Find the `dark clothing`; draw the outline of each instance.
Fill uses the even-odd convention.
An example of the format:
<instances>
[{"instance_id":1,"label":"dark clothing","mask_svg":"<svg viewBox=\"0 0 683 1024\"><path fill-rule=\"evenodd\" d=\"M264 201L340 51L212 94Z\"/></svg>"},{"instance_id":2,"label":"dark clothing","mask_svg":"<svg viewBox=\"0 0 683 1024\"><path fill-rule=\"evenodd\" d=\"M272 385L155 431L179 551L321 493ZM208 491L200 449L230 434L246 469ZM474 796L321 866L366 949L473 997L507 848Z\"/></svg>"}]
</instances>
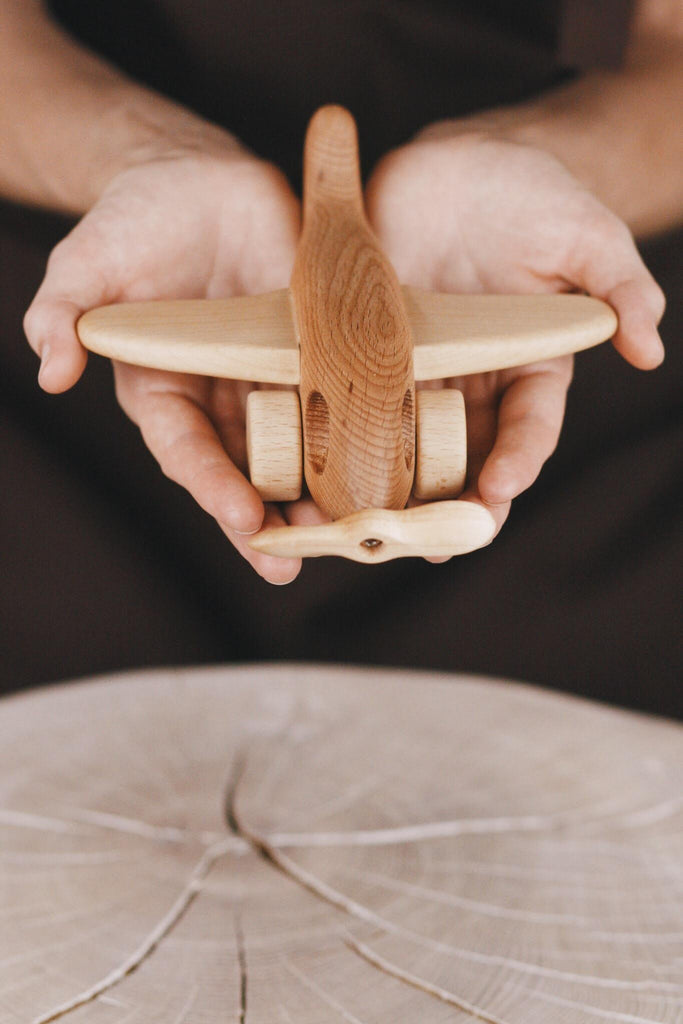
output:
<instances>
[{"instance_id":1,"label":"dark clothing","mask_svg":"<svg viewBox=\"0 0 683 1024\"><path fill-rule=\"evenodd\" d=\"M21 316L39 283L48 251L68 226L57 218L8 206L0 208L0 290L3 439L0 484L4 569L0 600L0 683L6 688L135 665L288 658L422 666L500 674L653 710L681 714L681 660L675 649L681 537L676 505L680 446L675 343L663 368L646 376L625 365L608 346L580 355L560 447L535 486L515 502L509 521L492 547L438 567L409 559L371 568L331 559L309 560L296 584L280 589L261 582L233 551L216 525L162 475L114 400L107 362L92 357L84 380L70 394L56 399L42 394L35 383L37 364L21 336ZM135 75L230 128L260 154L281 164L297 185L304 127L312 111L324 101L342 102L358 117L366 167L432 120L522 99L557 84L581 66L614 62L626 21L626 4L597 5L614 18L599 47L582 44L582 5L475 3L440 0L267 0L198 4L177 0L87 4L61 0L52 7L83 38ZM644 255L669 296L664 341L676 342L683 316L674 272L683 234L653 243Z\"/></svg>"},{"instance_id":2,"label":"dark clothing","mask_svg":"<svg viewBox=\"0 0 683 1024\"><path fill-rule=\"evenodd\" d=\"M322 103L333 102L349 107L357 120L364 163L368 170L380 156L432 121L522 100L557 84L579 66L618 64L625 39L631 0L564 0L524 0L348 0L203 0L194 4L183 0L102 0L96 4L77 0L52 0L51 8L84 42L106 55L127 72L226 127L258 153L278 163L297 184L300 172L302 139L309 117Z\"/></svg>"}]
</instances>

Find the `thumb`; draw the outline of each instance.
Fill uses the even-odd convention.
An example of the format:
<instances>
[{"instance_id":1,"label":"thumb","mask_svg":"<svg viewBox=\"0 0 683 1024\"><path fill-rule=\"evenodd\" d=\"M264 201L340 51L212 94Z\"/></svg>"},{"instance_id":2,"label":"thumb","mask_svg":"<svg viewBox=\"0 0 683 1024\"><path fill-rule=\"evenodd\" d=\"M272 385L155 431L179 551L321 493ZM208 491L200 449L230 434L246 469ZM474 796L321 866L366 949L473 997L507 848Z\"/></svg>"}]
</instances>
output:
<instances>
[{"instance_id":1,"label":"thumb","mask_svg":"<svg viewBox=\"0 0 683 1024\"><path fill-rule=\"evenodd\" d=\"M576 261L572 282L613 307L619 320L618 330L613 340L614 346L624 359L639 369L647 370L658 367L664 358L664 348L657 328L665 310L665 298L661 289L648 270L640 256L630 231L618 218L603 208L603 215L595 217L591 230L587 230L575 254Z\"/></svg>"},{"instance_id":2,"label":"thumb","mask_svg":"<svg viewBox=\"0 0 683 1024\"><path fill-rule=\"evenodd\" d=\"M84 309L70 299L46 296L34 299L24 319L24 329L31 348L39 355L41 362L38 378L39 385L44 391L55 394L66 391L76 383L84 371L87 360L87 353L78 340L75 327L77 321Z\"/></svg>"},{"instance_id":3,"label":"thumb","mask_svg":"<svg viewBox=\"0 0 683 1024\"><path fill-rule=\"evenodd\" d=\"M24 330L30 346L41 359L38 381L43 390L50 393L61 393L72 387L82 375L87 361L87 352L78 339L76 324L80 316L87 310L111 300L103 275L85 257L78 244L77 228L54 249L48 261L45 277L24 318Z\"/></svg>"}]
</instances>

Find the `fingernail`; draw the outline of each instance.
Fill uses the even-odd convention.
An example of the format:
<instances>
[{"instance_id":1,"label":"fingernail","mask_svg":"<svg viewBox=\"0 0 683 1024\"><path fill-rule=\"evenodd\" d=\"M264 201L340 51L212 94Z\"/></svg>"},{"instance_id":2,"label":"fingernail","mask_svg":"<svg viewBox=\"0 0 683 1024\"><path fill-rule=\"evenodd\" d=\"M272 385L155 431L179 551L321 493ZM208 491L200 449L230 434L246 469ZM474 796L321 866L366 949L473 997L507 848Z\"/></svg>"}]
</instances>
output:
<instances>
[{"instance_id":1,"label":"fingernail","mask_svg":"<svg viewBox=\"0 0 683 1024\"><path fill-rule=\"evenodd\" d=\"M232 531L239 536L251 536L258 532L263 527L263 513L257 519L253 513L250 513L243 508L237 507L227 512L222 522ZM254 526L249 526L250 523L254 523Z\"/></svg>"},{"instance_id":2,"label":"fingernail","mask_svg":"<svg viewBox=\"0 0 683 1024\"><path fill-rule=\"evenodd\" d=\"M39 384L43 383L41 379L44 375L47 366L49 361L50 353L50 348L49 344L45 344L41 351L41 362L38 374L38 380Z\"/></svg>"}]
</instances>

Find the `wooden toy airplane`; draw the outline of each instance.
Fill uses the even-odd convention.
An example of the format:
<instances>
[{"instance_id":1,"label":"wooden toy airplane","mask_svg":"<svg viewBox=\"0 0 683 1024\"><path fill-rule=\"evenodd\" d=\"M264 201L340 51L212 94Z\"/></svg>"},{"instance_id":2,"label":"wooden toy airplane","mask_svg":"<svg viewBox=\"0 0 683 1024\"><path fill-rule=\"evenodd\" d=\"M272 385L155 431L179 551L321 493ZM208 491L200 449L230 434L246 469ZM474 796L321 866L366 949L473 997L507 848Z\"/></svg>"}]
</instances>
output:
<instances>
[{"instance_id":1,"label":"wooden toy airplane","mask_svg":"<svg viewBox=\"0 0 683 1024\"><path fill-rule=\"evenodd\" d=\"M466 429L463 396L455 389L416 390L415 382L507 368L586 349L613 336L618 322L613 310L602 302L582 295L459 295L430 293L401 285L365 219L355 123L347 110L329 105L316 112L307 131L304 166L304 219L290 288L256 297L123 303L92 310L79 319L78 332L83 345L94 352L137 365L269 384L298 385L298 390L254 390L247 404L247 442L251 480L265 501L286 502L301 497L303 470L310 495L333 522L312 527L290 526L263 530L249 541L254 549L274 555L292 557L334 554L370 563L408 555L439 556L466 553L490 542L495 526L489 511L474 502L452 500L464 487L466 468ZM405 508L411 494L426 504Z\"/></svg>"}]
</instances>

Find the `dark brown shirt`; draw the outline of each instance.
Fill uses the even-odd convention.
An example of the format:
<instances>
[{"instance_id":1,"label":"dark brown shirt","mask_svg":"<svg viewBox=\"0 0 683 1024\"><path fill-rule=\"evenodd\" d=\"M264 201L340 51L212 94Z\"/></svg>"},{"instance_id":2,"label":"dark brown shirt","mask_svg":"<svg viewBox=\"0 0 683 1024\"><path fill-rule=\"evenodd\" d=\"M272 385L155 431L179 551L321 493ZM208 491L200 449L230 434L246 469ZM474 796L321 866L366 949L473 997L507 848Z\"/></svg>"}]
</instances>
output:
<instances>
[{"instance_id":1,"label":"dark brown shirt","mask_svg":"<svg viewBox=\"0 0 683 1024\"><path fill-rule=\"evenodd\" d=\"M672 342L666 366L651 375L638 374L605 345L579 357L560 446L536 484L514 503L509 522L491 547L439 567L408 559L370 568L331 559L310 560L293 586L274 589L258 579L188 496L165 479L115 402L107 361L92 358L83 381L65 397L46 397L35 385L36 361L22 338L21 318L41 279L47 254L68 227L64 220L0 204L0 533L2 548L0 599L0 689L145 664L258 659L320 659L469 670L528 680L655 710L681 713L681 659L675 643L683 549L679 510L681 436L676 366L683 313L677 270L683 237L652 245L646 255L670 300L663 338ZM312 109L327 100L347 104L359 120L367 165L430 121L528 97L585 68L618 61L627 25L627 0L511 3L498 0L175 0L55 0L53 8L73 31L138 77L226 126L298 179L302 131Z\"/></svg>"},{"instance_id":2,"label":"dark brown shirt","mask_svg":"<svg viewBox=\"0 0 683 1024\"><path fill-rule=\"evenodd\" d=\"M277 0L203 0L195 3L179 0L52 0L52 9L74 33L132 74L229 129L260 154L276 161L296 182L300 164L300 141L311 113L323 103L336 102L349 107L359 123L362 150L368 168L381 155L433 121L521 100L551 87L581 67L618 64L627 32L630 0L524 0Z\"/></svg>"}]
</instances>

